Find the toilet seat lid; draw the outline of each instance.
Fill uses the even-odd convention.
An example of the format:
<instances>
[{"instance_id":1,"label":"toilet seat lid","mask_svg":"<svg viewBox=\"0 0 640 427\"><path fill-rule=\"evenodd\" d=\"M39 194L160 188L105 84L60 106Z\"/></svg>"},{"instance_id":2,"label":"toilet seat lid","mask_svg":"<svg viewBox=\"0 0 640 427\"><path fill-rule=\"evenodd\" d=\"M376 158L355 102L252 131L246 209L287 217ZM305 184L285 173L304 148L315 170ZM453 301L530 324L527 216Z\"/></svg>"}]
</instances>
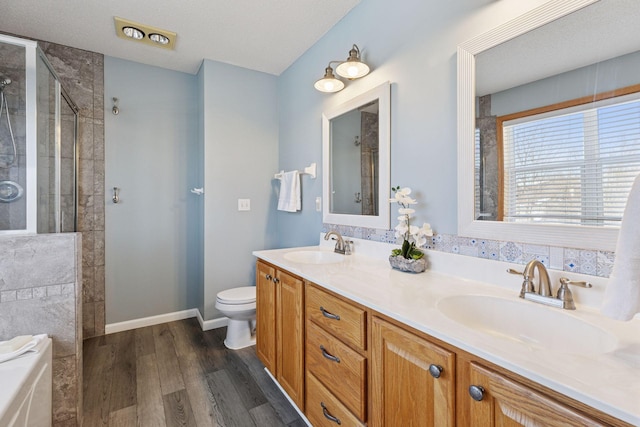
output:
<instances>
[{"instance_id":1,"label":"toilet seat lid","mask_svg":"<svg viewBox=\"0 0 640 427\"><path fill-rule=\"evenodd\" d=\"M217 295L217 300L229 304L244 304L248 303L255 302L256 298L256 290L255 286L247 286L245 287L240 287L234 288L219 292Z\"/></svg>"}]
</instances>

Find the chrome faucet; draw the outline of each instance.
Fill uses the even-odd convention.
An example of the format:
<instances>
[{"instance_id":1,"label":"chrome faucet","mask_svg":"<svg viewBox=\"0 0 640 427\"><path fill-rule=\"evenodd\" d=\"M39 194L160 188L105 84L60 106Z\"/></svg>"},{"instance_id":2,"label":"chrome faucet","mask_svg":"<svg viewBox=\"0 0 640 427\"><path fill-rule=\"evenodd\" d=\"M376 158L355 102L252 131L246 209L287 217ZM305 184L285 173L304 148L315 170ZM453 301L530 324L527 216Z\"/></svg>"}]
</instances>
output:
<instances>
[{"instance_id":1,"label":"chrome faucet","mask_svg":"<svg viewBox=\"0 0 640 427\"><path fill-rule=\"evenodd\" d=\"M573 281L564 277L560 277L560 286L555 297L552 292L548 272L544 264L537 260L531 260L525 267L523 272L508 268L507 272L511 274L521 274L524 278L519 296L524 299L564 309L575 310L576 308L571 292L567 285L575 285L587 288L593 287L589 282L579 281ZM538 272L538 289L536 290L533 280L536 269Z\"/></svg>"},{"instance_id":2,"label":"chrome faucet","mask_svg":"<svg viewBox=\"0 0 640 427\"><path fill-rule=\"evenodd\" d=\"M334 250L334 252L345 255L351 255L351 250L350 243L354 243L352 241L348 240L345 241L339 232L333 230L326 233L324 237L325 240L329 240L329 236L333 235L337 236L332 240L337 240Z\"/></svg>"}]
</instances>

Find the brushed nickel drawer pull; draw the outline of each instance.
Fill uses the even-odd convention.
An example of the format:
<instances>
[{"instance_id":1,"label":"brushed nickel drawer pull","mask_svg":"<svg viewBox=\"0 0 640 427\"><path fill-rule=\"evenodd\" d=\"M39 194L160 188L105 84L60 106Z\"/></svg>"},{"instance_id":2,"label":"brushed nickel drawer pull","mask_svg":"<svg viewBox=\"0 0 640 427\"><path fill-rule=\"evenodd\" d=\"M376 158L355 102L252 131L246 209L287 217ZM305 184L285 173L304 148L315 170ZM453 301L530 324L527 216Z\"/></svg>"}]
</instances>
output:
<instances>
[{"instance_id":1,"label":"brushed nickel drawer pull","mask_svg":"<svg viewBox=\"0 0 640 427\"><path fill-rule=\"evenodd\" d=\"M326 407L323 402L321 402L321 406L323 411L324 416L329 420L338 424L339 425L341 425L341 420L336 417L332 416L328 411Z\"/></svg>"},{"instance_id":2,"label":"brushed nickel drawer pull","mask_svg":"<svg viewBox=\"0 0 640 427\"><path fill-rule=\"evenodd\" d=\"M340 320L340 316L338 315L333 314L327 311L326 311L321 305L320 310L325 317L336 320Z\"/></svg>"},{"instance_id":3,"label":"brushed nickel drawer pull","mask_svg":"<svg viewBox=\"0 0 640 427\"><path fill-rule=\"evenodd\" d=\"M339 363L340 363L340 359L337 357L332 355L327 352L323 345L320 345L320 350L321 350L324 357L334 362Z\"/></svg>"}]
</instances>

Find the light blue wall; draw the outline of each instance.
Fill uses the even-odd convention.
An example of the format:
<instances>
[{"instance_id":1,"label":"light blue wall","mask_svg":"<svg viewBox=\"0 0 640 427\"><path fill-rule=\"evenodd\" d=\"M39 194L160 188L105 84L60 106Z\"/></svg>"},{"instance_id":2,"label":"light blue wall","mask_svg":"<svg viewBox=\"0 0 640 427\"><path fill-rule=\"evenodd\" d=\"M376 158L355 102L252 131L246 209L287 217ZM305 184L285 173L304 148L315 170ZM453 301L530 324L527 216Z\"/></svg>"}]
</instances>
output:
<instances>
[{"instance_id":1,"label":"light blue wall","mask_svg":"<svg viewBox=\"0 0 640 427\"><path fill-rule=\"evenodd\" d=\"M473 0L445 1L403 0L391 3L384 0L366 0L355 8L278 78L279 130L280 134L279 161L280 169L291 170L315 162L321 165L321 113L385 81L391 81L391 184L412 187L418 199L416 223L430 222L437 232L454 234L457 230L456 111L456 49L459 44L544 3L545 0L522 1L518 0ZM323 216L314 209L315 197L322 194L322 180L320 175L317 180L302 180L303 210L296 214L278 212L278 245L284 247L317 244ZM319 78L330 60L346 58L352 43L358 44L366 62L372 66L371 74L362 79L348 83L344 90L335 94L323 94L313 89L313 82Z\"/></svg>"},{"instance_id":2,"label":"light blue wall","mask_svg":"<svg viewBox=\"0 0 640 427\"><path fill-rule=\"evenodd\" d=\"M124 154L133 144L146 158L138 167L161 171L162 180L141 180L135 185L155 196L148 200L160 214L144 218L144 226L158 234L144 242L130 241L139 249L159 241L163 251L142 266L130 261L127 267L136 281L117 288L107 287L107 323L198 307L206 321L220 316L214 307L217 291L233 287L253 284L256 270L252 250L317 244L323 215L315 210L315 198L322 195L321 113L388 80L392 83L391 185L412 186L419 201L416 222L429 221L438 233L456 233L456 45L544 3L547 0L464 0L445 2L367 0L361 3L279 77L205 60L197 77L113 58L105 58L105 101L116 95L125 98L135 107L136 115L105 116L106 145L117 144ZM315 90L312 83L321 76L329 60L345 58L352 43L357 43L373 71L367 78L351 82L341 93L326 95ZM276 211L276 185L273 174L280 170L301 169L313 162L319 163L317 180L302 176L302 211L294 214ZM204 185L205 198L192 197L189 202L168 208L166 193L176 192L182 201L188 188ZM251 212L237 212L237 198L251 198ZM107 258L107 274L115 275L118 264ZM107 187L111 186L110 166L115 160L107 158ZM119 225L111 223L107 206L107 228ZM171 183L169 188L154 184Z\"/></svg>"},{"instance_id":3,"label":"light blue wall","mask_svg":"<svg viewBox=\"0 0 640 427\"><path fill-rule=\"evenodd\" d=\"M255 281L255 259L250 252L256 250L274 247L277 233L275 220L276 198L274 191L274 175L278 170L278 119L275 76L213 61L205 60L199 72L199 89L203 95L203 103L200 113L204 147L204 174L205 190L204 213L204 319L208 320L221 316L214 307L217 292L234 287L254 285ZM251 210L239 212L237 198L251 199Z\"/></svg>"},{"instance_id":4,"label":"light blue wall","mask_svg":"<svg viewBox=\"0 0 640 427\"><path fill-rule=\"evenodd\" d=\"M196 76L105 56L104 64L105 112L106 228L106 320L108 324L198 307L202 299L202 261L198 254L198 246L202 235L201 224L201 201L187 190L198 184L197 122L198 101ZM111 189L114 185L121 188L121 204L111 203ZM111 113L112 97L119 97L120 114L116 116Z\"/></svg>"}]
</instances>

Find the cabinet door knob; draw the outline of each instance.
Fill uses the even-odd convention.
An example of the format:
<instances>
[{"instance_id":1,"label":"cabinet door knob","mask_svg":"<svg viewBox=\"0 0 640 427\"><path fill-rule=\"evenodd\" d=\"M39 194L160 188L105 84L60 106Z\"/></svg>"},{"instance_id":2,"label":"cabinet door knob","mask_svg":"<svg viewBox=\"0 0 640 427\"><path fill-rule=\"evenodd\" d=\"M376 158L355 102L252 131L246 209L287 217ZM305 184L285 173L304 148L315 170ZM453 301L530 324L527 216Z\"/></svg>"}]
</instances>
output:
<instances>
[{"instance_id":1,"label":"cabinet door knob","mask_svg":"<svg viewBox=\"0 0 640 427\"><path fill-rule=\"evenodd\" d=\"M323 345L320 345L320 350L321 350L324 357L334 362L339 363L340 363L340 359L338 357L334 356L327 352Z\"/></svg>"},{"instance_id":2,"label":"cabinet door knob","mask_svg":"<svg viewBox=\"0 0 640 427\"><path fill-rule=\"evenodd\" d=\"M265 277L266 279L270 281L272 280L272 276L270 274L266 274Z\"/></svg>"},{"instance_id":3,"label":"cabinet door knob","mask_svg":"<svg viewBox=\"0 0 640 427\"><path fill-rule=\"evenodd\" d=\"M321 313L322 311L323 316L334 320L340 320L340 316L338 315L333 314L327 311L321 306L320 309Z\"/></svg>"},{"instance_id":4,"label":"cabinet door knob","mask_svg":"<svg viewBox=\"0 0 640 427\"><path fill-rule=\"evenodd\" d=\"M328 411L326 407L323 402L321 402L321 406L323 411L323 415L329 420L336 423L336 424L341 425L341 420L336 417L332 416Z\"/></svg>"},{"instance_id":5,"label":"cabinet door knob","mask_svg":"<svg viewBox=\"0 0 640 427\"><path fill-rule=\"evenodd\" d=\"M442 374L443 370L442 366L431 364L429 367L429 372L433 378L440 378L441 374Z\"/></svg>"},{"instance_id":6,"label":"cabinet door knob","mask_svg":"<svg viewBox=\"0 0 640 427\"><path fill-rule=\"evenodd\" d=\"M276 284L280 282L280 281L277 277L273 277L273 283L277 283Z\"/></svg>"},{"instance_id":7,"label":"cabinet door knob","mask_svg":"<svg viewBox=\"0 0 640 427\"><path fill-rule=\"evenodd\" d=\"M484 397L484 394L485 390L482 386L472 385L471 385L468 390L471 397L476 401L482 401Z\"/></svg>"}]
</instances>

